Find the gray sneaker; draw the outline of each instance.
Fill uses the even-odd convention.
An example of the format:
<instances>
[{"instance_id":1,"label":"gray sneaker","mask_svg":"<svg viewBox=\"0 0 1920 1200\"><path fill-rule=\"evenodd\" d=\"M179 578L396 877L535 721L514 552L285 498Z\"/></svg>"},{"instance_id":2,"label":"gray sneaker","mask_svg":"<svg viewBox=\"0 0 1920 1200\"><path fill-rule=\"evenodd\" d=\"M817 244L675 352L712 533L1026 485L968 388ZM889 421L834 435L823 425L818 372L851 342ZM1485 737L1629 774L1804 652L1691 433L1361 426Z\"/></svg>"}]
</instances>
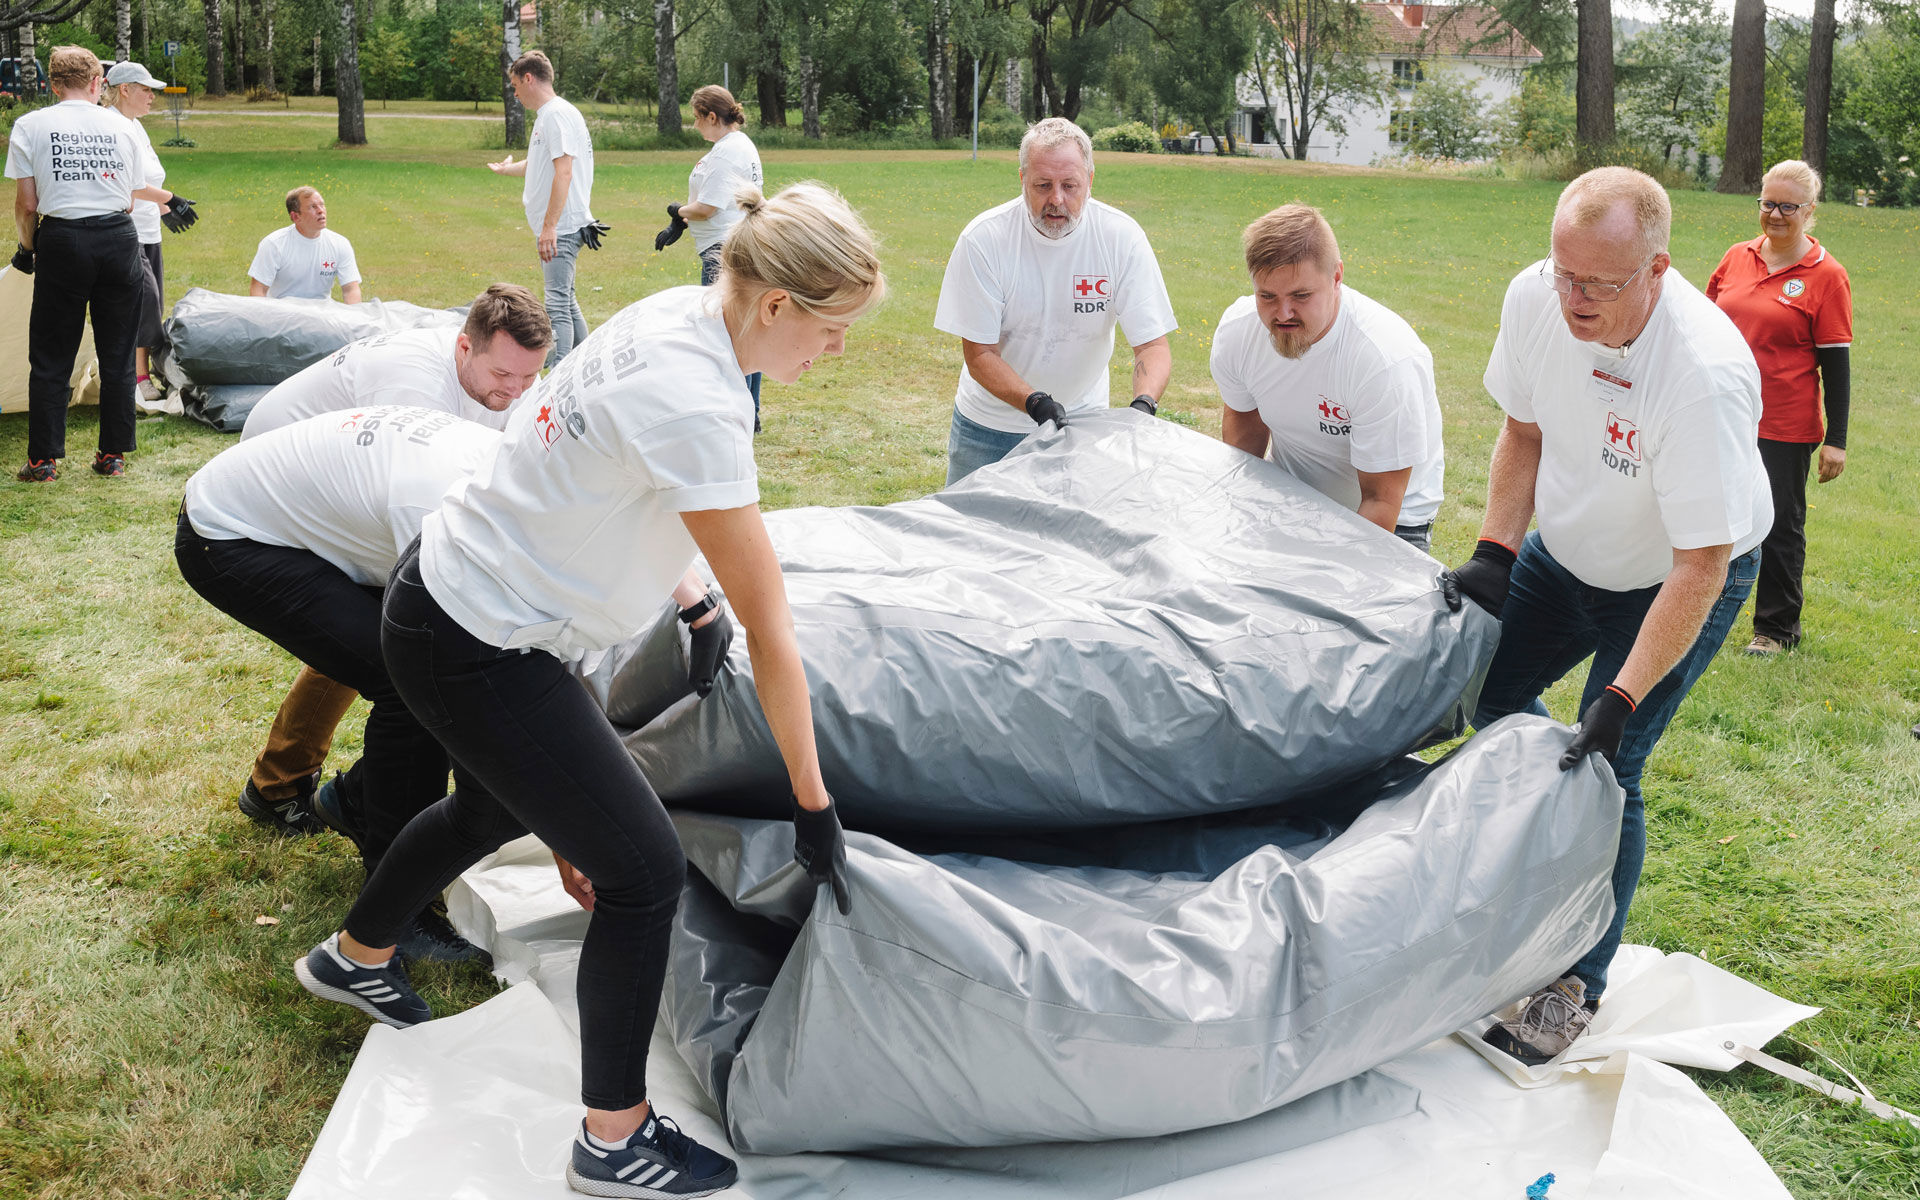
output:
<instances>
[{"instance_id":1,"label":"gray sneaker","mask_svg":"<svg viewBox=\"0 0 1920 1200\"><path fill-rule=\"evenodd\" d=\"M1584 980L1568 974L1531 997L1518 1018L1496 1024L1482 1036L1486 1043L1530 1066L1542 1065L1563 1053L1588 1028L1595 1010L1587 1005Z\"/></svg>"}]
</instances>

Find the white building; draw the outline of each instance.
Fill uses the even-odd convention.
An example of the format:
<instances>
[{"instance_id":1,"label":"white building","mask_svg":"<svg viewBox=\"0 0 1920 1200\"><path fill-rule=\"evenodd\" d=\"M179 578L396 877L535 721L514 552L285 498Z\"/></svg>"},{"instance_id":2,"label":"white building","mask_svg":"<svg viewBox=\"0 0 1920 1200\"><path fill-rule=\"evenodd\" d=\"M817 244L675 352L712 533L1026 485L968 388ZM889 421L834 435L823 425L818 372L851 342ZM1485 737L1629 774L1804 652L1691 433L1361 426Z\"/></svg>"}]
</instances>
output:
<instances>
[{"instance_id":1,"label":"white building","mask_svg":"<svg viewBox=\"0 0 1920 1200\"><path fill-rule=\"evenodd\" d=\"M1385 107L1362 103L1345 114L1345 136L1331 134L1323 123L1312 133L1307 158L1312 161L1365 165L1401 154L1407 128L1406 109L1420 80L1444 72L1457 79L1470 80L1490 105L1502 102L1519 92L1523 70L1541 61L1542 54L1501 19L1496 9L1482 7L1391 3L1363 3L1379 48L1371 60L1387 87ZM1292 145L1285 102L1277 85L1282 64L1275 62L1265 72L1273 109L1269 109L1254 72L1239 77L1235 137L1252 155L1284 157Z\"/></svg>"}]
</instances>

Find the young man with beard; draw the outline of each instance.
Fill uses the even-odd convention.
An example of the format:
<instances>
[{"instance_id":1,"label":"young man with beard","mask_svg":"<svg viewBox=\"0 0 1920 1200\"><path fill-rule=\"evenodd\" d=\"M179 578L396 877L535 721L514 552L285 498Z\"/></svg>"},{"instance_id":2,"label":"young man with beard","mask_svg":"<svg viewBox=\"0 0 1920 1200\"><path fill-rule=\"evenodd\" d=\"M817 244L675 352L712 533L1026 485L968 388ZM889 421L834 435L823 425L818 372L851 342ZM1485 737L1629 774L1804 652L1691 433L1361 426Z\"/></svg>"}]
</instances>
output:
<instances>
[{"instance_id":1,"label":"young man with beard","mask_svg":"<svg viewBox=\"0 0 1920 1200\"><path fill-rule=\"evenodd\" d=\"M946 270L935 318L935 328L961 339L963 354L949 448L948 485L1001 458L1044 421L1065 427L1071 413L1107 407L1108 372L1117 324L1132 347L1134 405L1152 413L1170 377L1171 358L1167 335L1178 327L1152 247L1136 221L1090 196L1094 166L1090 139L1077 125L1062 118L1047 118L1028 129L1020 148L1021 196L978 215L962 232Z\"/></svg>"},{"instance_id":2,"label":"young man with beard","mask_svg":"<svg viewBox=\"0 0 1920 1200\"><path fill-rule=\"evenodd\" d=\"M1432 524L1443 496L1444 449L1431 354L1404 319L1343 283L1343 265L1334 233L1318 209L1296 204L1275 209L1248 226L1243 239L1254 294L1235 301L1222 316L1211 348L1211 370L1223 400L1222 439L1231 446L1270 459L1291 475L1423 551L1430 549Z\"/></svg>"}]
</instances>

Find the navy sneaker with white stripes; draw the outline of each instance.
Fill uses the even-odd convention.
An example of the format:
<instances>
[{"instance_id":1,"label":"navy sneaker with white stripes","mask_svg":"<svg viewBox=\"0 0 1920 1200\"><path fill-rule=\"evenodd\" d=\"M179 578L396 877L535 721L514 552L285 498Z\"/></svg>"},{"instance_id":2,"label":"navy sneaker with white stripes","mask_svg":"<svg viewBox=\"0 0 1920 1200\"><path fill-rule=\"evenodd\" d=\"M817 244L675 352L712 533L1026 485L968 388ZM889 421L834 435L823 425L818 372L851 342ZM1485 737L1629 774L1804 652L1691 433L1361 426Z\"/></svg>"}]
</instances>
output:
<instances>
[{"instance_id":1,"label":"navy sneaker with white stripes","mask_svg":"<svg viewBox=\"0 0 1920 1200\"><path fill-rule=\"evenodd\" d=\"M671 1119L652 1113L623 1146L615 1147L589 1134L583 1125L574 1142L566 1179L574 1190L590 1196L634 1198L645 1200L705 1196L733 1185L739 1173L735 1162L683 1134Z\"/></svg>"},{"instance_id":2,"label":"navy sneaker with white stripes","mask_svg":"<svg viewBox=\"0 0 1920 1200\"><path fill-rule=\"evenodd\" d=\"M428 1004L413 990L397 953L386 965L370 966L350 960L339 948L339 933L335 933L294 964L294 971L301 985L318 997L351 1006L394 1028L407 1028L432 1018Z\"/></svg>"}]
</instances>

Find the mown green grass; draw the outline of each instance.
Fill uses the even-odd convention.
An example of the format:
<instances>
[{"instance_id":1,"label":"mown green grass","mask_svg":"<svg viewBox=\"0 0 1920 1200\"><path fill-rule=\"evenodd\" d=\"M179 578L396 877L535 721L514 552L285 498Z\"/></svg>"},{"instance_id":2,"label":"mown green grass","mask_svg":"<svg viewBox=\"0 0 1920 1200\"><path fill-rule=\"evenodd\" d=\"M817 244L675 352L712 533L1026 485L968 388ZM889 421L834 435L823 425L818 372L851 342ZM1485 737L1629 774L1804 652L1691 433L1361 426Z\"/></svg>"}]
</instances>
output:
<instances>
[{"instance_id":1,"label":"mown green grass","mask_svg":"<svg viewBox=\"0 0 1920 1200\"><path fill-rule=\"evenodd\" d=\"M66 476L47 488L0 484L0 958L0 1197L284 1195L345 1074L366 1022L298 992L288 962L333 926L359 879L351 850L333 839L275 840L244 821L232 802L295 664L208 608L180 583L169 556L174 512L185 478L229 439L182 421L144 423L129 477L103 482L84 470L96 422L75 411ZM1920 1110L1920 745L1907 732L1920 715L1920 507L1915 491L1920 362L1911 299L1918 221L1907 213L1823 209L1820 233L1852 272L1858 313L1852 446L1847 474L1813 496L1807 642L1780 662L1722 656L1682 711L1646 774L1652 847L1629 938L1700 955L1825 1013L1793 1031L1903 1107ZM1477 527L1496 409L1478 386L1506 279L1541 252L1555 187L1253 163L1106 157L1094 191L1138 217L1155 241L1180 320L1167 415L1212 432L1219 406L1205 366L1212 323L1244 284L1235 264L1241 225L1274 204L1299 199L1325 206L1343 240L1349 283L1405 313L1435 350L1451 462L1437 553L1458 560ZM496 278L539 285L516 183L485 172L480 122L370 120L371 147L322 153L323 121L210 114L195 118L196 149L165 151L170 184L199 201L205 220L166 244L171 296L192 285L239 291L255 240L279 224L284 189L308 181L326 190L333 226L354 239L371 296L455 304ZM770 184L816 177L843 189L882 234L893 299L853 333L848 352L791 389L769 384L760 459L768 505L886 503L939 486L957 353L930 324L946 253L967 218L1014 193L1011 155L779 153L766 156ZM1754 1070L1697 1075L1800 1197L1920 1196L1920 1134L1865 1118ZM581 269L582 302L593 324L654 289L697 278L689 245L651 251L665 202L682 197L693 153L599 155L595 209L616 233ZM1676 194L1675 263L1697 282L1751 225L1750 200ZM491 988L480 972L421 969L418 977L441 1012L479 1001ZM25 418L0 416L0 464L24 459ZM1830 1073L1814 1054L1783 1038L1772 1052ZM343 766L358 748L351 719L334 756ZM1558 716L1572 718L1572 687L1549 696ZM1126 395L1125 352L1115 357L1115 395Z\"/></svg>"}]
</instances>

